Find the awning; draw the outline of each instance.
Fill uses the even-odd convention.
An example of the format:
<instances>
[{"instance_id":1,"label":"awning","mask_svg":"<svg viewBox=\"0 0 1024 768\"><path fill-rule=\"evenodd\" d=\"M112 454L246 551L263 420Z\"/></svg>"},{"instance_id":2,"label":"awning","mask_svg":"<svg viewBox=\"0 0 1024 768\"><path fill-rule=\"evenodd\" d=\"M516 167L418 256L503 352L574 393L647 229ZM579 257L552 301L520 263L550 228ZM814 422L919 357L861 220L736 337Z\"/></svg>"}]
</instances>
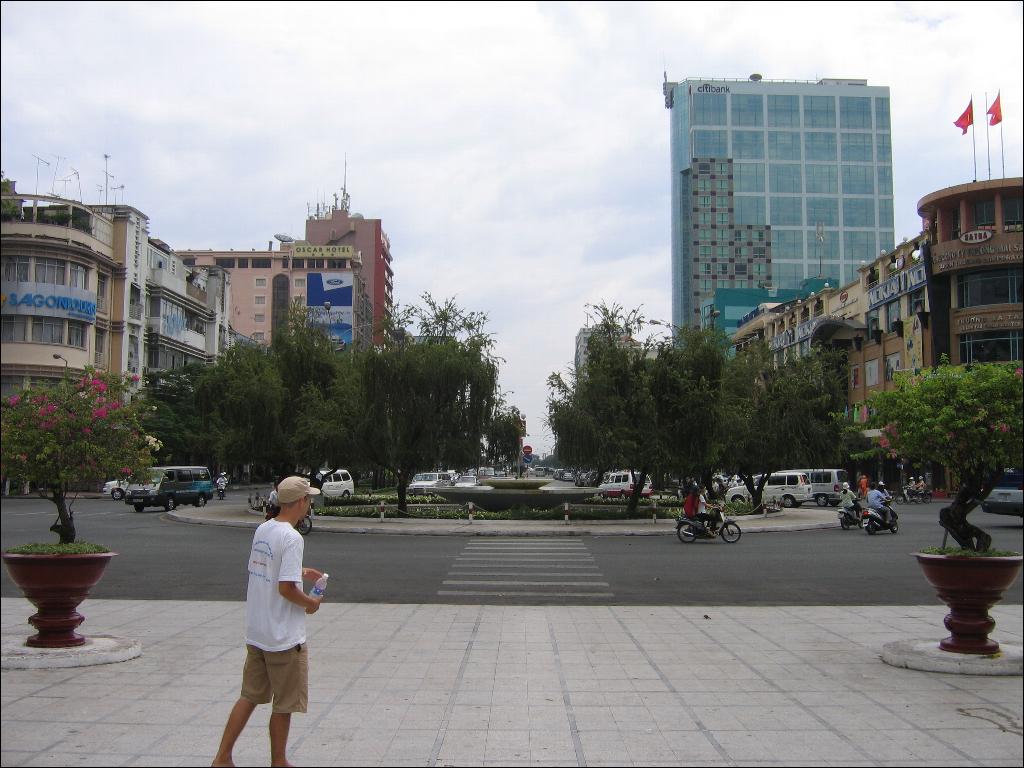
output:
<instances>
[{"instance_id":1,"label":"awning","mask_svg":"<svg viewBox=\"0 0 1024 768\"><path fill-rule=\"evenodd\" d=\"M864 336L866 332L866 324L843 318L821 318L811 334L811 340L823 342L835 340L850 340L858 336Z\"/></svg>"}]
</instances>

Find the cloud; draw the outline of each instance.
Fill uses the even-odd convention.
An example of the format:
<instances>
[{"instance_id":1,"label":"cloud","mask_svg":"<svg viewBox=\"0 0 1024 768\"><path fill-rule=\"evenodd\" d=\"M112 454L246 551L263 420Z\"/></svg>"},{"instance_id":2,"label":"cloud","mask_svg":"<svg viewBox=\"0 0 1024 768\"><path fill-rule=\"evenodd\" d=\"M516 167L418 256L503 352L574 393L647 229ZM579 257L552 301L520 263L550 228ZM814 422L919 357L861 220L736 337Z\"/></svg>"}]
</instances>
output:
<instances>
[{"instance_id":1,"label":"cloud","mask_svg":"<svg viewBox=\"0 0 1024 768\"><path fill-rule=\"evenodd\" d=\"M57 179L78 168L86 201L97 200L105 153L126 201L150 215L152 233L177 248L263 248L275 231L302 235L306 210L342 187L346 156L354 211L382 219L393 247L396 299L411 304L425 291L488 314L505 364L501 380L512 402L528 413L532 443L539 453L552 446L543 429L547 375L570 365L587 304L607 300L663 320L670 317L669 122L661 94L662 77L746 77L755 71L770 79L862 78L891 88L897 239L919 231L915 202L929 192L973 178L972 143L951 125L974 94L980 179L987 177L983 100L1002 89L1007 175L1021 174L1022 14L1018 3L745 3L543 4L349 3L44 4L8 3L1 6L4 65L0 74L0 145L4 172L28 192L35 186L36 155L64 157ZM990 139L995 170L1000 166L997 130ZM44 167L39 189L51 188Z\"/></svg>"}]
</instances>

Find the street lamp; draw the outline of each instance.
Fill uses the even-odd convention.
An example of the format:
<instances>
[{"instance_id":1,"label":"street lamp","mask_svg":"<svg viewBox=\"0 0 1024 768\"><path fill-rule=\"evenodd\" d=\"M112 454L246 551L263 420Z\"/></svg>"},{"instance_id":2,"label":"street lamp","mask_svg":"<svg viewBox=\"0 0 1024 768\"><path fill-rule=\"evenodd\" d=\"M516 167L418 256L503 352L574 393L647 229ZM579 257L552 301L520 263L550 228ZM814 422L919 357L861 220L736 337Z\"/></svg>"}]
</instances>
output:
<instances>
[{"instance_id":1,"label":"street lamp","mask_svg":"<svg viewBox=\"0 0 1024 768\"><path fill-rule=\"evenodd\" d=\"M57 359L62 360L64 364L64 372L65 376L67 375L69 362L64 356L58 353L53 353L52 357L56 360Z\"/></svg>"}]
</instances>

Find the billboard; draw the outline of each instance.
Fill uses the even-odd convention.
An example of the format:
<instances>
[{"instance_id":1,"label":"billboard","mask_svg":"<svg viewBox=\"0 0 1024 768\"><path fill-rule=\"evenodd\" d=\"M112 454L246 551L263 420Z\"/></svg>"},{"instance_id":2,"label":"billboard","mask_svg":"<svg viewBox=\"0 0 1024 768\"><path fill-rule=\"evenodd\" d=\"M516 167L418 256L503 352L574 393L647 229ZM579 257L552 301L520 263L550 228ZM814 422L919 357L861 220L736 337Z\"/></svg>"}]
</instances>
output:
<instances>
[{"instance_id":1,"label":"billboard","mask_svg":"<svg viewBox=\"0 0 1024 768\"><path fill-rule=\"evenodd\" d=\"M350 345L352 341L353 309L353 274L351 270L333 272L307 272L306 281L306 305L312 322L324 326L332 340Z\"/></svg>"}]
</instances>

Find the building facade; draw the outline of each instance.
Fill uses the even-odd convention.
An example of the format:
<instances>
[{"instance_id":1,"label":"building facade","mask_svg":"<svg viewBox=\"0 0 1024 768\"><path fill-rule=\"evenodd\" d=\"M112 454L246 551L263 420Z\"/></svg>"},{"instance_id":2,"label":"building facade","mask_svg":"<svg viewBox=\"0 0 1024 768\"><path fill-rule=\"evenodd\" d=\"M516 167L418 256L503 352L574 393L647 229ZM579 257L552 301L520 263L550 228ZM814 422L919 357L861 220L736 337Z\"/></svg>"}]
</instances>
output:
<instances>
[{"instance_id":1,"label":"building facade","mask_svg":"<svg viewBox=\"0 0 1024 768\"><path fill-rule=\"evenodd\" d=\"M721 288L798 288L806 278L821 277L835 285L852 280L861 262L870 261L894 245L893 187L889 88L868 85L865 80L823 79L816 82L768 81L755 74L747 81L691 79L664 83L665 106L671 111L672 235L672 304L674 325L698 325L701 304Z\"/></svg>"}]
</instances>

